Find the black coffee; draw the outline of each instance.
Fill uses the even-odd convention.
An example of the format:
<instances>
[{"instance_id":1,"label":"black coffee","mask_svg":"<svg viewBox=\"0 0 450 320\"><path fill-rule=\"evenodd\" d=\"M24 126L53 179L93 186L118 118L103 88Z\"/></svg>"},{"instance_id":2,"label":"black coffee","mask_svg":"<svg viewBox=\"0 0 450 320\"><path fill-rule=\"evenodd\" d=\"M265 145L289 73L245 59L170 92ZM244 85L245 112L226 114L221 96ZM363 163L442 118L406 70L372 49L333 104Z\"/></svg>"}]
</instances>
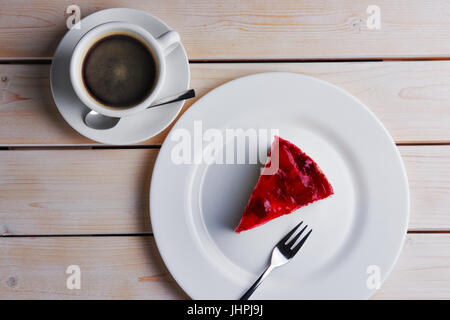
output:
<instances>
[{"instance_id":1,"label":"black coffee","mask_svg":"<svg viewBox=\"0 0 450 320\"><path fill-rule=\"evenodd\" d=\"M122 108L131 107L143 101L151 92L155 84L157 76L157 69L154 57L147 46L137 39L131 36L121 34L117 34L103 38L96 43L89 49L83 62L82 71L83 80L87 89L92 96L101 103L107 106L115 108Z\"/></svg>"}]
</instances>

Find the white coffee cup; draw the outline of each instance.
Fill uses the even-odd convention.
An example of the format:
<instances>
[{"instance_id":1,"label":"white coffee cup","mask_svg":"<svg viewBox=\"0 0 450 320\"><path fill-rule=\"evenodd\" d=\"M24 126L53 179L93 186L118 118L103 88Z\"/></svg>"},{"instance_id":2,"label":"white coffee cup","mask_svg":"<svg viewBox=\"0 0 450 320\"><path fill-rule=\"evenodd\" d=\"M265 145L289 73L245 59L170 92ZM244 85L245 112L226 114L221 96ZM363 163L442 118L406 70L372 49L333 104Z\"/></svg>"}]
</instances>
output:
<instances>
[{"instance_id":1,"label":"white coffee cup","mask_svg":"<svg viewBox=\"0 0 450 320\"><path fill-rule=\"evenodd\" d=\"M100 25L92 29L85 34L77 44L72 55L70 65L70 77L73 88L80 100L89 108L107 116L114 117L122 117L137 113L149 107L159 94L165 80L166 72L166 57L171 51L177 47L180 42L180 38L178 33L174 31L169 31L157 38L153 37L147 30L137 25L124 22L109 22ZM89 92L84 83L82 75L82 69L84 60L89 49L97 42L106 37L115 34L125 34L136 38L148 47L154 56L157 72L154 87L148 96L141 102L135 105L123 108L114 108L103 104L95 99Z\"/></svg>"}]
</instances>

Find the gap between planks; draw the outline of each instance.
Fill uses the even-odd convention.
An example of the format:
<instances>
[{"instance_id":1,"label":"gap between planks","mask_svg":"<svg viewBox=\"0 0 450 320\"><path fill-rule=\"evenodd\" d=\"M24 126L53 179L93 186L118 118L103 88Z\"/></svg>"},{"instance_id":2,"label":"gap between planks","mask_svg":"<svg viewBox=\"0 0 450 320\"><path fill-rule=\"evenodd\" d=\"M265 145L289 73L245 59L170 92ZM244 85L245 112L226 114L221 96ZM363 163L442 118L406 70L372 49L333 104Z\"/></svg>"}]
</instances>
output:
<instances>
[{"instance_id":1,"label":"gap between planks","mask_svg":"<svg viewBox=\"0 0 450 320\"><path fill-rule=\"evenodd\" d=\"M191 59L187 61L191 64L201 64L228 63L312 63L347 62L381 62L385 60L381 59L363 59L365 58L357 59L307 59L309 58L300 59L295 59ZM52 64L52 57L39 59L21 58L0 58L0 64ZM439 59L431 59L429 60L450 60L450 56L449 58ZM419 59L413 61L428 61L429 59L420 59ZM402 62L402 59L398 60ZM410 60L405 60L406 61L412 61Z\"/></svg>"},{"instance_id":2,"label":"gap between planks","mask_svg":"<svg viewBox=\"0 0 450 320\"><path fill-rule=\"evenodd\" d=\"M5 238L44 238L61 237L59 238L68 237L152 237L155 235L151 232L144 232L142 233L112 233L90 234L31 234L9 235L0 235L0 239ZM450 234L450 230L408 230L406 234Z\"/></svg>"},{"instance_id":3,"label":"gap between planks","mask_svg":"<svg viewBox=\"0 0 450 320\"><path fill-rule=\"evenodd\" d=\"M302 58L270 59L260 59L256 58L252 59L191 59L187 60L191 64L204 64L227 63L337 63L360 62L383 62L390 61L401 62L403 61L408 62L415 61L419 62L428 61L446 61L450 60L450 57L388 57L380 59L354 58L324 58L320 59L314 58ZM22 58L0 58L0 64L51 64L53 57L37 58Z\"/></svg>"},{"instance_id":4,"label":"gap between planks","mask_svg":"<svg viewBox=\"0 0 450 320\"><path fill-rule=\"evenodd\" d=\"M153 232L143 232L141 233L101 233L95 234L97 233L91 234L32 234L10 235L6 234L4 235L0 235L0 238L38 238L61 237L125 237L148 236L153 236Z\"/></svg>"},{"instance_id":5,"label":"gap between planks","mask_svg":"<svg viewBox=\"0 0 450 320\"><path fill-rule=\"evenodd\" d=\"M162 145L123 145L119 146L103 145L59 145L61 146L55 145L41 145L43 146L35 145L29 145L23 146L14 146L0 147L0 150L30 150L28 151L37 150L91 150L89 149L95 150L104 149L102 150L109 149L160 149Z\"/></svg>"},{"instance_id":6,"label":"gap between planks","mask_svg":"<svg viewBox=\"0 0 450 320\"><path fill-rule=\"evenodd\" d=\"M4 150L8 151L9 150L82 150L91 149L95 150L100 149L160 149L162 145L96 145L94 144L92 145L29 145L5 146L0 146L0 151ZM395 144L398 146L450 146L450 142L406 142L400 142Z\"/></svg>"}]
</instances>

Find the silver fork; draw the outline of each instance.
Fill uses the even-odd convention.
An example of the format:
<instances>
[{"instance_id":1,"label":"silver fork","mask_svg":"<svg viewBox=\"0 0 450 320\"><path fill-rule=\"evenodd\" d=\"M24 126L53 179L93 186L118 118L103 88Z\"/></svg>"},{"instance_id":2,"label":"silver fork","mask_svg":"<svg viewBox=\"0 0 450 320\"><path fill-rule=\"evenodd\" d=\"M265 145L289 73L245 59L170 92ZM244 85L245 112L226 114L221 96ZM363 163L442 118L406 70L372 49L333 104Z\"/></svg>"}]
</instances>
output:
<instances>
[{"instance_id":1,"label":"silver fork","mask_svg":"<svg viewBox=\"0 0 450 320\"><path fill-rule=\"evenodd\" d=\"M297 245L295 245L296 242L308 226L306 225L292 240L288 242L291 237L303 222L302 221L295 227L284 237L280 240L274 248L272 252L271 261L269 265L260 277L256 281L248 291L242 296L240 300L247 300L269 274L274 269L285 264L293 258L303 245L311 233L312 229L301 239Z\"/></svg>"}]
</instances>

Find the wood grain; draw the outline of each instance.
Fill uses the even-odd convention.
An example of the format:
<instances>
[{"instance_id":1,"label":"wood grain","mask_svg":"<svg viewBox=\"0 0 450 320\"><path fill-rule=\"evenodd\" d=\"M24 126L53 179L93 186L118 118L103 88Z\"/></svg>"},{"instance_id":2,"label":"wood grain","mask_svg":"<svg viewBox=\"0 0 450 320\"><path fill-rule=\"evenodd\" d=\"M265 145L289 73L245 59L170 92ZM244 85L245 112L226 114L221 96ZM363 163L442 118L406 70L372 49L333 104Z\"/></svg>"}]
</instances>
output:
<instances>
[{"instance_id":1,"label":"wood grain","mask_svg":"<svg viewBox=\"0 0 450 320\"><path fill-rule=\"evenodd\" d=\"M450 231L450 146L401 146L399 149L406 167L409 182L411 202L411 216L409 226L409 230L421 231L432 230L441 230Z\"/></svg>"},{"instance_id":2,"label":"wood grain","mask_svg":"<svg viewBox=\"0 0 450 320\"><path fill-rule=\"evenodd\" d=\"M450 299L450 234L410 234L407 237L404 247L393 271L379 291L374 295L373 299Z\"/></svg>"},{"instance_id":3,"label":"wood grain","mask_svg":"<svg viewBox=\"0 0 450 320\"><path fill-rule=\"evenodd\" d=\"M0 240L0 299L177 299L182 299L187 297L174 281L161 260L152 236L143 236L139 237L93 237L41 238L9 238ZM81 290L70 290L66 288L67 268L71 265L78 265L81 269Z\"/></svg>"},{"instance_id":4,"label":"wood grain","mask_svg":"<svg viewBox=\"0 0 450 320\"><path fill-rule=\"evenodd\" d=\"M149 149L141 150L58 150L0 151L0 174L2 178L0 184L0 233L5 234L62 234L137 233L150 232L149 207L149 184L157 150Z\"/></svg>"},{"instance_id":5,"label":"wood grain","mask_svg":"<svg viewBox=\"0 0 450 320\"><path fill-rule=\"evenodd\" d=\"M150 177L158 150L152 149L128 149L110 150L97 149L93 150L0 150L0 234L13 235L62 234L99 234L138 233L151 231L149 217L148 200ZM450 230L450 146L399 146L406 166L410 185L412 204L409 230Z\"/></svg>"},{"instance_id":6,"label":"wood grain","mask_svg":"<svg viewBox=\"0 0 450 320\"><path fill-rule=\"evenodd\" d=\"M398 143L425 143L450 142L450 61L404 62L326 63L269 63L259 64L247 63L191 64L191 86L196 89L198 98L219 85L238 77L259 72L284 71L307 74L333 83L353 94L368 106L381 120ZM83 145L95 145L96 143L80 135L64 121L54 105L49 86L49 65L0 65L0 146ZM157 136L143 143L149 145L161 145L170 127ZM187 101L184 111L196 100Z\"/></svg>"},{"instance_id":7,"label":"wood grain","mask_svg":"<svg viewBox=\"0 0 450 320\"><path fill-rule=\"evenodd\" d=\"M164 266L158 253L152 237L95 237L35 238L14 238L0 239L0 299L182 299L187 297L174 281ZM450 235L446 234L430 235L414 234L408 236L403 250L394 270L380 290L375 294L374 299L450 299L450 268L448 264L450 257ZM65 285L68 276L65 272L68 266L75 264L81 268L81 290L68 290Z\"/></svg>"},{"instance_id":8,"label":"wood grain","mask_svg":"<svg viewBox=\"0 0 450 320\"><path fill-rule=\"evenodd\" d=\"M158 149L133 149L57 150L56 146L94 146L98 144L75 132L60 116L52 98L49 85L49 64L0 64L0 147L12 150L0 150L0 299L185 299L186 295L174 281L162 262L152 236L140 234L151 232L148 203L149 184ZM232 1L129 0L125 6L153 13L179 32L191 62L191 85L200 97L217 86L238 77L258 72L285 71L308 74L335 84L359 98L378 116L398 144L450 144L450 62L449 21L450 3L443 0L376 1L381 10L381 30L369 30L366 24L370 0L333 2L300 0L266 1ZM450 145L399 146L407 170L411 193L411 215L409 230L437 232L432 234L409 234L397 266L374 299L450 299L450 234L441 232L450 230ZM0 2L0 62L49 59L66 31L66 7L75 3L69 0L5 0ZM82 17L101 9L124 6L123 1L81 0L76 3L81 8ZM66 267L74 263L82 268L82 290L66 290ZM445 59L440 61L352 62L293 63L299 61L406 59ZM170 128L142 144L160 146ZM217 63L224 61L292 61L288 63ZM183 112L195 101L186 102ZM26 150L14 150L23 146L32 147ZM197 60L216 63L197 64ZM24 236L28 237L1 237L1 235Z\"/></svg>"},{"instance_id":9,"label":"wood grain","mask_svg":"<svg viewBox=\"0 0 450 320\"><path fill-rule=\"evenodd\" d=\"M155 15L179 32L190 58L198 60L216 59L342 59L416 57L448 57L450 53L450 44L448 40L450 4L446 0L433 1L429 0L401 1L378 0L375 4L381 9L381 30L369 30L366 23L369 15L365 10L375 2L368 0L359 1L347 0L337 2L329 1L288 0L278 1L246 1L232 0L224 2L217 0L197 0L185 1L175 0L157 1L130 0L126 1L80 0L75 2L81 9L82 17L99 10L114 7L128 7L143 10ZM75 3L71 0L5 0L0 3L0 57L15 58L21 57L32 58L51 57L59 41L67 30L66 23L66 8Z\"/></svg>"}]
</instances>

